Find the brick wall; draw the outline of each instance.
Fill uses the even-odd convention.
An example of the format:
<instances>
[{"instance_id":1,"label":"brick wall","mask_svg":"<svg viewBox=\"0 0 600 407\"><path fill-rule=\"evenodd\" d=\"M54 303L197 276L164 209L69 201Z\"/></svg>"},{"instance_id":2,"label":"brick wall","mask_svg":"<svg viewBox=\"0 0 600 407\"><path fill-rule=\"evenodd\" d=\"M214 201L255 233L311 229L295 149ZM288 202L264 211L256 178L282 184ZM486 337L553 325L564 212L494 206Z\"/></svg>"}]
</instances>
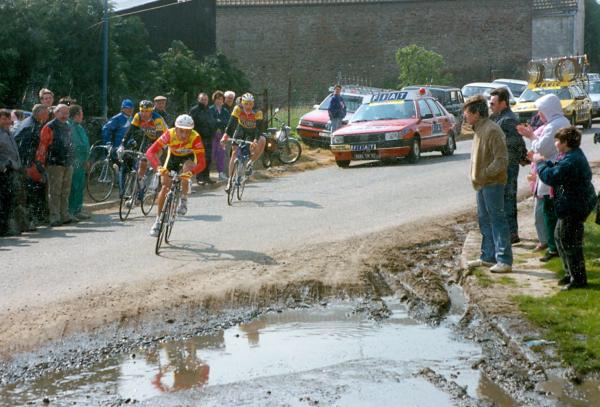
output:
<instances>
[{"instance_id":1,"label":"brick wall","mask_svg":"<svg viewBox=\"0 0 600 407\"><path fill-rule=\"evenodd\" d=\"M492 70L495 76L523 77L526 63L531 57L532 32L531 2L522 0L424 0L416 1L401 1L364 4L322 4L287 6L255 6L217 7L217 48L238 62L247 73L255 90L267 88L276 99L283 99L287 93L288 76L293 79L293 99L311 102L324 96L327 87L336 81L338 71L344 75L366 78L373 87L396 85L397 69L394 55L397 49L414 43L444 55L448 70L455 76L458 87L469 81L489 80Z\"/></svg>"}]
</instances>

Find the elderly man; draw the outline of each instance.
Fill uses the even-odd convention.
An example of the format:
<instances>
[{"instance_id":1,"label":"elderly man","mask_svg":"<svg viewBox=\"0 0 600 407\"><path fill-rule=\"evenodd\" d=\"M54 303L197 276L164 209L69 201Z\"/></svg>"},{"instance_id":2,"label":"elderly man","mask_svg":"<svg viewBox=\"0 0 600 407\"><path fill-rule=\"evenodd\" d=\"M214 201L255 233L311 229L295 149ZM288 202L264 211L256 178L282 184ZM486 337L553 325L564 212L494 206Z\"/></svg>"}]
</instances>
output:
<instances>
[{"instance_id":1,"label":"elderly man","mask_svg":"<svg viewBox=\"0 0 600 407\"><path fill-rule=\"evenodd\" d=\"M231 114L233 111L234 106L235 108L235 97L236 95L234 91L229 90L224 92L224 106L228 111Z\"/></svg>"},{"instance_id":2,"label":"elderly man","mask_svg":"<svg viewBox=\"0 0 600 407\"><path fill-rule=\"evenodd\" d=\"M69 214L68 208L73 170L73 153L71 129L67 122L69 115L69 106L59 103L54 110L55 118L46 124L41 130L39 147L36 152L35 159L40 165L47 166L50 219L50 226L58 226L76 221L75 217ZM39 182L41 177L36 165L31 165L28 170L30 177Z\"/></svg>"},{"instance_id":3,"label":"elderly man","mask_svg":"<svg viewBox=\"0 0 600 407\"><path fill-rule=\"evenodd\" d=\"M481 266L491 266L490 271L497 273L508 273L512 271L512 264L513 260L509 229L504 207L504 192L507 179L507 167L508 155L504 133L498 125L488 118L488 109L487 100L481 95L477 95L465 101L464 110L465 121L472 126L475 133L472 144L471 163L471 178L472 184L477 193L477 210L480 231L482 235L481 251L479 260L469 262L469 268Z\"/></svg>"},{"instance_id":4,"label":"elderly man","mask_svg":"<svg viewBox=\"0 0 600 407\"><path fill-rule=\"evenodd\" d=\"M504 195L505 205L505 210L511 235L511 243L520 243L520 238L518 233L517 210L517 185L519 170L519 165L527 161L527 151L524 140L517 131L518 117L511 111L509 102L510 98L507 88L501 87L493 90L490 94L490 108L493 113L490 118L499 125L505 134L508 153L507 182Z\"/></svg>"},{"instance_id":5,"label":"elderly man","mask_svg":"<svg viewBox=\"0 0 600 407\"><path fill-rule=\"evenodd\" d=\"M16 208L16 201L15 186L18 181L18 172L22 168L17 145L10 133L9 130L12 123L10 110L4 109L0 109L0 236L15 235L21 232L20 227L16 225L14 213Z\"/></svg>"},{"instance_id":6,"label":"elderly man","mask_svg":"<svg viewBox=\"0 0 600 407\"><path fill-rule=\"evenodd\" d=\"M166 111L167 101L167 97L159 95L153 99L154 103L154 111L160 115L163 119L169 128L172 128L174 124L173 116Z\"/></svg>"},{"instance_id":7,"label":"elderly man","mask_svg":"<svg viewBox=\"0 0 600 407\"><path fill-rule=\"evenodd\" d=\"M35 160L35 155L39 146L41 129L47 121L49 117L49 110L47 106L43 104L35 104L32 110L32 115L24 120L14 136L18 146L23 168L29 168ZM28 216L33 226L39 225L47 221L48 214L47 187L45 183L36 181L27 176L25 181L26 205Z\"/></svg>"}]
</instances>

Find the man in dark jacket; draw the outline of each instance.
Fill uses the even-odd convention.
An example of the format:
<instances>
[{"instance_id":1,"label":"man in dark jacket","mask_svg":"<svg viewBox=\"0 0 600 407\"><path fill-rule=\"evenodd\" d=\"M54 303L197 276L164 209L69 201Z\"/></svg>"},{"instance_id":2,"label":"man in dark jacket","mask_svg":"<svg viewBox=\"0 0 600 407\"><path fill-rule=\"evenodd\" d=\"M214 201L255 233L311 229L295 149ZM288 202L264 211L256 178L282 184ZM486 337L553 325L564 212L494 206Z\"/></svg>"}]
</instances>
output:
<instances>
[{"instance_id":1,"label":"man in dark jacket","mask_svg":"<svg viewBox=\"0 0 600 407\"><path fill-rule=\"evenodd\" d=\"M534 154L533 159L536 163L538 175L543 182L553 187L555 191L554 208L558 219L555 230L555 240L565 273L565 275L558 283L565 286L563 290L586 287L587 281L583 249L584 223L590 211L587 204L589 193L594 190L591 184L592 172L586 157L580 148L581 134L574 126L559 130L555 135L555 144L560 154L565 154L558 162L546 161L544 157L539 154Z\"/></svg>"},{"instance_id":2,"label":"man in dark jacket","mask_svg":"<svg viewBox=\"0 0 600 407\"><path fill-rule=\"evenodd\" d=\"M21 227L16 220L15 211L18 206L16 190L16 185L18 181L21 168L21 162L18 151L17 145L9 131L12 122L11 117L11 111L6 109L0 109L0 236L21 234Z\"/></svg>"},{"instance_id":3,"label":"man in dark jacket","mask_svg":"<svg viewBox=\"0 0 600 407\"><path fill-rule=\"evenodd\" d=\"M334 92L332 97L330 103L328 110L329 115L331 124L331 131L332 133L336 130L341 126L342 122L346 115L346 106L341 94L342 86L338 84L334 88Z\"/></svg>"},{"instance_id":4,"label":"man in dark jacket","mask_svg":"<svg viewBox=\"0 0 600 407\"><path fill-rule=\"evenodd\" d=\"M491 93L490 108L493 113L490 118L499 125L505 134L508 154L507 180L504 197L505 202L504 206L511 235L511 243L516 243L520 242L518 231L517 214L517 189L519 169L520 164L526 162L526 158L527 150L523 139L517 131L518 119L510 108L508 90L503 87L494 89Z\"/></svg>"},{"instance_id":5,"label":"man in dark jacket","mask_svg":"<svg viewBox=\"0 0 600 407\"><path fill-rule=\"evenodd\" d=\"M190 111L190 115L194 122L194 130L200 134L205 148L205 158L206 166L204 170L196 176L198 184L202 185L215 183L209 178L212 150L212 141L215 124L209 110L209 99L206 93L203 92L198 95L198 103Z\"/></svg>"},{"instance_id":6,"label":"man in dark jacket","mask_svg":"<svg viewBox=\"0 0 600 407\"><path fill-rule=\"evenodd\" d=\"M18 146L23 168L29 168L35 160L35 156L40 140L40 132L49 117L49 111L47 106L43 104L36 104L32 110L32 115L21 123L21 125L14 136ZM47 187L44 182L37 182L27 176L25 181L26 201L26 205L28 214L33 226L42 224L47 221L48 214Z\"/></svg>"},{"instance_id":7,"label":"man in dark jacket","mask_svg":"<svg viewBox=\"0 0 600 407\"><path fill-rule=\"evenodd\" d=\"M153 102L154 100L154 111L160 115L170 129L174 126L174 118L171 114L166 111L167 101L167 97L159 95L159 96L154 97Z\"/></svg>"},{"instance_id":8,"label":"man in dark jacket","mask_svg":"<svg viewBox=\"0 0 600 407\"><path fill-rule=\"evenodd\" d=\"M67 211L73 172L73 154L71 130L67 122L69 115L69 106L60 103L54 110L54 118L43 127L40 134L40 142L35 157L38 164L46 167L48 174L48 187L50 218L50 226L59 226L66 223L79 221ZM28 175L37 182L41 181L41 176L36 165L32 164L28 170Z\"/></svg>"}]
</instances>

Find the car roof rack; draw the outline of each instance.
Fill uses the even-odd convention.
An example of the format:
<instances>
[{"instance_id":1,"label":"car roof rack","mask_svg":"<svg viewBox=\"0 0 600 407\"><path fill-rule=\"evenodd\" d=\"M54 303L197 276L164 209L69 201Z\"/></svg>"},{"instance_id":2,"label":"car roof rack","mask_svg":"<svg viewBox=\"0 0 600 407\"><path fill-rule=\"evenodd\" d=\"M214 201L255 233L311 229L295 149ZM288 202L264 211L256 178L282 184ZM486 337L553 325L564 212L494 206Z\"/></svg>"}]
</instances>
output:
<instances>
[{"instance_id":1,"label":"car roof rack","mask_svg":"<svg viewBox=\"0 0 600 407\"><path fill-rule=\"evenodd\" d=\"M528 80L528 87L530 89L542 86L543 83L551 82L553 86L567 86L574 83L582 83L587 81L587 72L589 65L587 54L578 55L533 59L527 64Z\"/></svg>"}]
</instances>

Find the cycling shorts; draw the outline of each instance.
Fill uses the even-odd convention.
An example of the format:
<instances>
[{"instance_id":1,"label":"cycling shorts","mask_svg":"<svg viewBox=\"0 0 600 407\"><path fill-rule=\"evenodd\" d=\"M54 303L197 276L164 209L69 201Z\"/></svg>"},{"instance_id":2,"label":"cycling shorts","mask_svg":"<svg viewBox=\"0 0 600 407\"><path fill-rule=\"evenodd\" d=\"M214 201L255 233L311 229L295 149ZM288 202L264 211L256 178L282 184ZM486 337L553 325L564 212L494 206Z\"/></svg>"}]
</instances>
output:
<instances>
[{"instance_id":1,"label":"cycling shorts","mask_svg":"<svg viewBox=\"0 0 600 407\"><path fill-rule=\"evenodd\" d=\"M194 161L195 156L194 154L190 154L188 155L182 156L170 155L166 163L166 167L168 171L180 171L184 163L189 160L193 163Z\"/></svg>"}]
</instances>

